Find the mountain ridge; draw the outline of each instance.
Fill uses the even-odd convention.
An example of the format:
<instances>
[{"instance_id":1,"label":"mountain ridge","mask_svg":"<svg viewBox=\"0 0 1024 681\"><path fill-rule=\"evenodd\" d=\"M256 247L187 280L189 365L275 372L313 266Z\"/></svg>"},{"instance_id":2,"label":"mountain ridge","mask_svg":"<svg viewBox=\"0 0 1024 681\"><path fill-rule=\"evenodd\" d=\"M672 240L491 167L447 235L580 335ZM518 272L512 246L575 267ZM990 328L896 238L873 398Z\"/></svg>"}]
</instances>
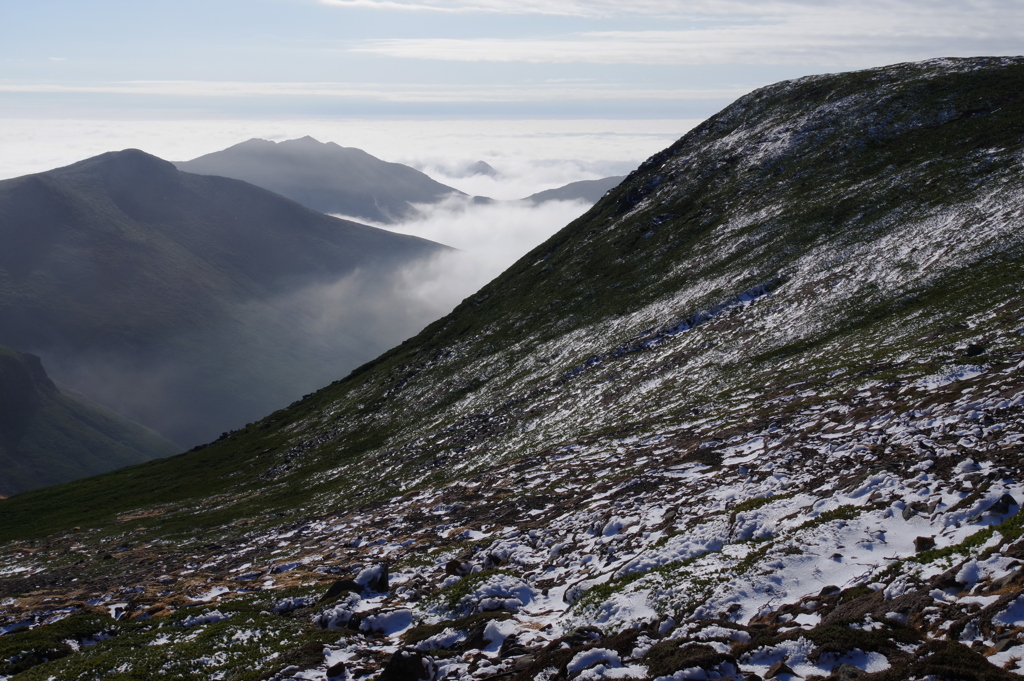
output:
<instances>
[{"instance_id":1,"label":"mountain ridge","mask_svg":"<svg viewBox=\"0 0 1024 681\"><path fill-rule=\"evenodd\" d=\"M593 180L584 180L569 183L563 186L535 193L521 200L530 201L536 204L553 200L583 200L592 204L597 202L601 197L620 183L626 176L612 176Z\"/></svg>"},{"instance_id":2,"label":"mountain ridge","mask_svg":"<svg viewBox=\"0 0 1024 681\"><path fill-rule=\"evenodd\" d=\"M218 175L243 180L275 192L322 213L338 214L385 224L393 223L416 213L413 204L436 202L450 195L463 195L457 190L447 186L408 166L383 161L357 148L340 146L332 142L322 143L307 136L300 139L276 142L254 138L223 150L175 164L181 170L206 175Z\"/></svg>"}]
</instances>

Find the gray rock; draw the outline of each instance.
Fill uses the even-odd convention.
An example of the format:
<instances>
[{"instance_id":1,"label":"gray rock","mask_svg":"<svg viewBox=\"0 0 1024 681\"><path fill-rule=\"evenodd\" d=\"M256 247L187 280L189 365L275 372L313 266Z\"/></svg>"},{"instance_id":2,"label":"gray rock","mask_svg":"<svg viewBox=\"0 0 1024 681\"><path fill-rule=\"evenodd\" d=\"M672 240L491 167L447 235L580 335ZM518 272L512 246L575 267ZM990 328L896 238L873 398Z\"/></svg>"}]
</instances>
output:
<instances>
[{"instance_id":1,"label":"gray rock","mask_svg":"<svg viewBox=\"0 0 1024 681\"><path fill-rule=\"evenodd\" d=\"M832 669L831 675L827 678L833 681L847 681L858 678L865 675L866 672L850 664L843 663Z\"/></svg>"},{"instance_id":2,"label":"gray rock","mask_svg":"<svg viewBox=\"0 0 1024 681\"><path fill-rule=\"evenodd\" d=\"M787 665L784 660L780 660L772 665L766 673L765 679L777 678L781 676L788 675L791 677L798 677L794 670Z\"/></svg>"},{"instance_id":3,"label":"gray rock","mask_svg":"<svg viewBox=\"0 0 1024 681\"><path fill-rule=\"evenodd\" d=\"M919 536L914 539L915 552L919 552L930 549L935 548L935 541L933 537L929 536Z\"/></svg>"}]
</instances>

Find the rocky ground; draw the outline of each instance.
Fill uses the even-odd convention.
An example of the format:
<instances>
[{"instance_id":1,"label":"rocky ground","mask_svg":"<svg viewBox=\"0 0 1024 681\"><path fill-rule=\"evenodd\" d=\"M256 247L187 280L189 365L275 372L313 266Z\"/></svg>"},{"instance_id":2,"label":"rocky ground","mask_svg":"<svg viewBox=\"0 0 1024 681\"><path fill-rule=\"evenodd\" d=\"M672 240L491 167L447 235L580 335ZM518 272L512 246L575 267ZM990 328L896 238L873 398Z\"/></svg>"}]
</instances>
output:
<instances>
[{"instance_id":1,"label":"rocky ground","mask_svg":"<svg viewBox=\"0 0 1024 681\"><path fill-rule=\"evenodd\" d=\"M274 528L206 537L176 552L142 534L97 539L82 531L30 545L6 557L2 620L6 645L60 622L84 621L81 637L69 626L61 659L29 668L16 678L167 678L382 679L518 679L1002 678L1024 673L1024 519L1018 514L1024 490L1019 454L1024 446L1024 353L995 364L960 364L946 374L890 383L867 378L855 395L800 389L764 400L759 423L744 423L742 404L714 419L694 414L692 420L661 432L609 433L541 452L466 480L345 512L301 520L273 519ZM8 674L20 666L14 654L6 660ZM123 657L128 642L139 654Z\"/></svg>"}]
</instances>

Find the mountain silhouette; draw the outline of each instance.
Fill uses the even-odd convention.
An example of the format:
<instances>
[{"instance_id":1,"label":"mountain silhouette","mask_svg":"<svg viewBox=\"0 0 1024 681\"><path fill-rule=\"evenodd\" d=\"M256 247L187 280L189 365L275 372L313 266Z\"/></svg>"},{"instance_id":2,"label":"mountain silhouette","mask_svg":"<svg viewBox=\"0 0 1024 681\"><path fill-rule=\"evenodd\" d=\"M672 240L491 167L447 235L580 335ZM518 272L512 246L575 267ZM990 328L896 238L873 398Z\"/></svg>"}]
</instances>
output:
<instances>
[{"instance_id":1,"label":"mountain silhouette","mask_svg":"<svg viewBox=\"0 0 1024 681\"><path fill-rule=\"evenodd\" d=\"M408 166L383 161L359 149L340 146L332 142L323 143L308 136L277 143L260 139L251 139L223 150L176 164L179 169L193 173L236 178L278 193L314 210L382 223L393 223L415 214L413 203L434 203L449 195L461 193Z\"/></svg>"},{"instance_id":2,"label":"mountain silhouette","mask_svg":"<svg viewBox=\"0 0 1024 681\"><path fill-rule=\"evenodd\" d=\"M383 294L388 276L411 263L446 249L438 244L326 216L240 180L183 173L172 164L136 149L104 154L64 168L0 182L0 343L41 355L56 379L183 445L197 444L301 395L332 374L356 366L402 337L376 338L357 320L329 336L315 333L316 316L337 307L356 309L367 291L325 302L312 310L300 293L361 272L371 293Z\"/></svg>"},{"instance_id":3,"label":"mountain silhouette","mask_svg":"<svg viewBox=\"0 0 1024 681\"><path fill-rule=\"evenodd\" d=\"M547 201L584 201L593 205L609 191L621 183L625 176L613 176L594 180L588 180L573 182L557 188L541 191L522 199L537 204Z\"/></svg>"}]
</instances>

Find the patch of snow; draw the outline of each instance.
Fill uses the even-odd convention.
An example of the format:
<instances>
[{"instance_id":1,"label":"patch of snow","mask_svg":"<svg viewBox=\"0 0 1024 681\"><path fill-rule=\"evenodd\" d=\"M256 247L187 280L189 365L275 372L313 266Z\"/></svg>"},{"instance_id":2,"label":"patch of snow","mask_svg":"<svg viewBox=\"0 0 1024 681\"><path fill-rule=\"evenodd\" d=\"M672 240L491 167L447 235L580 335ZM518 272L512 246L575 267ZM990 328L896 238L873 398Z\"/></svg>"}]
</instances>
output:
<instances>
[{"instance_id":1,"label":"patch of snow","mask_svg":"<svg viewBox=\"0 0 1024 681\"><path fill-rule=\"evenodd\" d=\"M222 613L218 610L206 611L199 615L191 615L181 622L182 626L188 627L219 622L226 619L230 616Z\"/></svg>"}]
</instances>

